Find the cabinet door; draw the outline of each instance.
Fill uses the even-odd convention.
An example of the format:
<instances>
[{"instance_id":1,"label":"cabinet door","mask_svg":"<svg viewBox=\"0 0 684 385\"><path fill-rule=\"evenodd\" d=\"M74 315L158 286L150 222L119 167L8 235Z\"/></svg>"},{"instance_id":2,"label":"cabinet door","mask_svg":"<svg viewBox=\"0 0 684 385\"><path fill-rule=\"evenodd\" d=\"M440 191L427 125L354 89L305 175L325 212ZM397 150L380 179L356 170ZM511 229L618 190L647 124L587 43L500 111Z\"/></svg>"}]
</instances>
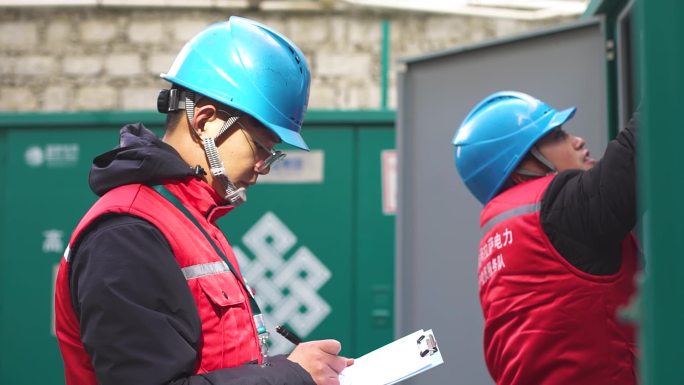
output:
<instances>
[{"instance_id":1,"label":"cabinet door","mask_svg":"<svg viewBox=\"0 0 684 385\"><path fill-rule=\"evenodd\" d=\"M357 301L355 307L355 340L358 354L362 355L392 341L394 336L394 247L395 217L393 209L396 197L396 178L395 136L393 127L379 128L362 128L358 132L358 156L356 193L357 211L355 231L356 241L356 278L355 293Z\"/></svg>"},{"instance_id":2,"label":"cabinet door","mask_svg":"<svg viewBox=\"0 0 684 385\"><path fill-rule=\"evenodd\" d=\"M305 129L304 135L312 151L308 152L285 149L289 155L247 192L248 201L219 220L219 224L238 254L242 271L251 286L255 289L257 300L265 314L267 326L271 332L272 352L279 353L289 351L293 346L272 330L278 324L285 324L303 339L335 338L343 342L343 354L349 354L354 350L351 342L353 318L353 297L354 239L352 229L354 214L354 135L351 127L319 127Z\"/></svg>"}]
</instances>

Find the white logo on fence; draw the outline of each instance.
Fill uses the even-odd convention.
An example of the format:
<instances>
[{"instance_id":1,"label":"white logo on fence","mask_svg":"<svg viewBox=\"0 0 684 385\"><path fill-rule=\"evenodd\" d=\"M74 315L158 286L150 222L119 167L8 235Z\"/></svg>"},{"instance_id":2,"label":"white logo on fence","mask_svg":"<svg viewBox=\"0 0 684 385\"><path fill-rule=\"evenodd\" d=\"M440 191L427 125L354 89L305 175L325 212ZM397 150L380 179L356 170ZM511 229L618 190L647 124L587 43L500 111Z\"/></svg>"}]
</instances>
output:
<instances>
[{"instance_id":1,"label":"white logo on fence","mask_svg":"<svg viewBox=\"0 0 684 385\"><path fill-rule=\"evenodd\" d=\"M61 253L65 249L63 238L64 233L59 230L51 229L43 231L44 240L43 241L42 250L44 253L55 252Z\"/></svg>"},{"instance_id":2,"label":"white logo on fence","mask_svg":"<svg viewBox=\"0 0 684 385\"><path fill-rule=\"evenodd\" d=\"M49 143L42 147L35 145L29 147L25 150L24 157L26 164L31 167L38 167L44 165L51 168L73 167L78 163L80 148L78 143Z\"/></svg>"},{"instance_id":3,"label":"white logo on fence","mask_svg":"<svg viewBox=\"0 0 684 385\"><path fill-rule=\"evenodd\" d=\"M239 248L235 246L234 251L240 264L242 273L249 284L255 289L257 301L262 309L268 328L272 331L275 325L286 323L301 337L306 337L330 312L330 306L319 296L317 291L331 276L330 272L306 246L299 246L290 257L285 259L286 254L295 248L297 237L271 212L267 212L242 238L243 243L256 258L251 258ZM277 334L271 338L272 343L271 352L282 353L292 346Z\"/></svg>"},{"instance_id":4,"label":"white logo on fence","mask_svg":"<svg viewBox=\"0 0 684 385\"><path fill-rule=\"evenodd\" d=\"M44 161L44 156L43 151L40 147L36 146L32 146L27 148L24 155L27 165L32 167L36 167L41 166Z\"/></svg>"}]
</instances>

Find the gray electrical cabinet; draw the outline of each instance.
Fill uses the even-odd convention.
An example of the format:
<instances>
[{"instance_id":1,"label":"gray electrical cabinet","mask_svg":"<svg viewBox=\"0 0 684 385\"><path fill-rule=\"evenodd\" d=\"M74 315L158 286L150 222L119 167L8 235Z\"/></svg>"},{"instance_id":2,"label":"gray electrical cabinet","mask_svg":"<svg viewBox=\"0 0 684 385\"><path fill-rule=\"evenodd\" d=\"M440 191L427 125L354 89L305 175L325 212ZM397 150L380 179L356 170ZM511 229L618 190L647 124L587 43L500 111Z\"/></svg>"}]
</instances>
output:
<instances>
[{"instance_id":1,"label":"gray electrical cabinet","mask_svg":"<svg viewBox=\"0 0 684 385\"><path fill-rule=\"evenodd\" d=\"M577 114L564 128L586 139L591 155L599 158L607 143L608 134L606 106L606 54L601 19L591 19L520 36L404 60L399 77L399 102L397 114L397 140L399 177L396 238L395 334L400 337L419 329L433 329L446 364L410 379L409 384L485 385L493 383L484 364L482 341L483 319L479 304L477 276L477 252L480 235L479 214L482 206L468 191L456 171L451 141L456 130L471 108L489 94L502 90L516 90L531 94L559 109L576 106Z\"/></svg>"}]
</instances>

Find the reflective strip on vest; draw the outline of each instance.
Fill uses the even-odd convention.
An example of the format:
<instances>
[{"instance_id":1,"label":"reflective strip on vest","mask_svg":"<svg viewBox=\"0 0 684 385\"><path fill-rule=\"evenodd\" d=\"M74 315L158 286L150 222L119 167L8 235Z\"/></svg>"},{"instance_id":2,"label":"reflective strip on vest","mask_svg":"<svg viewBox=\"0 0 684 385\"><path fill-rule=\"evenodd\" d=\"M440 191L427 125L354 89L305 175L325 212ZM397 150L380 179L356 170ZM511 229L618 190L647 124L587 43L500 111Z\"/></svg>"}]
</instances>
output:
<instances>
[{"instance_id":1,"label":"reflective strip on vest","mask_svg":"<svg viewBox=\"0 0 684 385\"><path fill-rule=\"evenodd\" d=\"M540 202L530 204L517 207L510 209L499 214L492 218L482 226L481 230L483 235L488 233L492 227L505 220L521 215L533 213L539 211L541 206Z\"/></svg>"},{"instance_id":2,"label":"reflective strip on vest","mask_svg":"<svg viewBox=\"0 0 684 385\"><path fill-rule=\"evenodd\" d=\"M202 276L220 274L230 272L229 268L226 265L223 261L217 261L219 262L214 262L189 266L181 269L187 281L188 280L197 278Z\"/></svg>"}]
</instances>

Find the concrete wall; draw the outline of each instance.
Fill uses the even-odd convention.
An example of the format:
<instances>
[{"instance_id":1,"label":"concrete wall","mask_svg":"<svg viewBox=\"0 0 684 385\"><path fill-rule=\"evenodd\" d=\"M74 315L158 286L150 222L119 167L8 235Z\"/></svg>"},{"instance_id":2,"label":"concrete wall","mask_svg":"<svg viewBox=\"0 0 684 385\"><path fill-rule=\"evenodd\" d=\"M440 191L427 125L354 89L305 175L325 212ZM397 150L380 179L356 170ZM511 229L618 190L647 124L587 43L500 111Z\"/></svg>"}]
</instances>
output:
<instances>
[{"instance_id":1,"label":"concrete wall","mask_svg":"<svg viewBox=\"0 0 684 385\"><path fill-rule=\"evenodd\" d=\"M79 7L52 7L0 8L0 111L155 110L157 89L167 86L157 75L167 70L178 51L187 40L209 23L226 19L233 13L258 20L284 33L302 49L311 64L313 76L310 109L375 109L381 107L381 81L382 19L390 20L391 43L388 102L390 109L396 106L395 58L418 55L465 44L512 34L563 21L529 22L407 12L382 13L364 9L348 11L308 12L246 12L242 10L196 10L178 9Z\"/></svg>"}]
</instances>

